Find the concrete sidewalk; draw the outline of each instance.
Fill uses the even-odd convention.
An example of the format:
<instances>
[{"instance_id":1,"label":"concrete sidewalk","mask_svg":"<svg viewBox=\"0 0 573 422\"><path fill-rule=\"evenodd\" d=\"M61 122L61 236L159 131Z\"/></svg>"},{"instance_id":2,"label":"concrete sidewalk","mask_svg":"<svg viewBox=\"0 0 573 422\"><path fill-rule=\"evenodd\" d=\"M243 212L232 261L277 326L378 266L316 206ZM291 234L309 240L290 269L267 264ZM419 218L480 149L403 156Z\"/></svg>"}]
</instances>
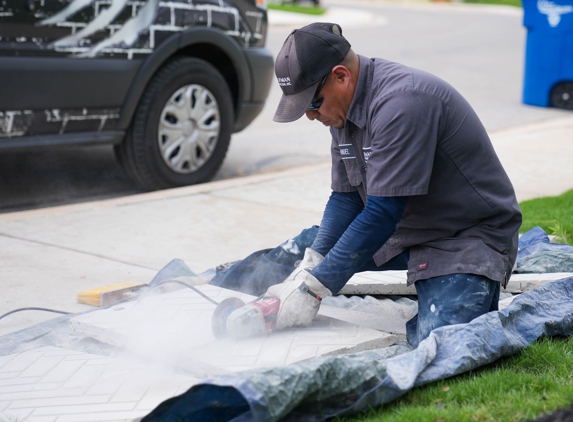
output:
<instances>
[{"instance_id":1,"label":"concrete sidewalk","mask_svg":"<svg viewBox=\"0 0 573 422\"><path fill-rule=\"evenodd\" d=\"M255 250L276 246L314 224L319 224L323 208L330 192L329 162L290 170L109 200L0 215L0 246L4 254L0 264L3 289L0 305L0 314L22 307L39 306L75 312L91 309L88 305L76 303L77 291L131 281L147 284L164 265L176 257L182 259L197 273L221 264L243 258ZM535 197L557 195L573 187L573 116L490 134L494 145L514 185L519 201ZM54 317L54 314L30 311L12 315L0 321L0 334L5 334Z\"/></svg>"}]
</instances>

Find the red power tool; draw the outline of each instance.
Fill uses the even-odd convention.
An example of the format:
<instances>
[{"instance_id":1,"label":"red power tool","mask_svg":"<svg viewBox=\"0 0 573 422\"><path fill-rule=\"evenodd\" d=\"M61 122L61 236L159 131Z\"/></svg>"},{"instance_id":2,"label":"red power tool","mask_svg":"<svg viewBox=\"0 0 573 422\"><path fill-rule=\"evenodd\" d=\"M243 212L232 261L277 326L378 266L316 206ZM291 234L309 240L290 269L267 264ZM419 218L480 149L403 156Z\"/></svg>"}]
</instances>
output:
<instances>
[{"instance_id":1,"label":"red power tool","mask_svg":"<svg viewBox=\"0 0 573 422\"><path fill-rule=\"evenodd\" d=\"M224 300L217 306L212 317L212 331L216 338L219 339L227 337L238 338L248 337L266 333L272 330L275 324L280 304L280 300L275 298L260 298L251 303L246 304L240 299L232 297Z\"/></svg>"}]
</instances>

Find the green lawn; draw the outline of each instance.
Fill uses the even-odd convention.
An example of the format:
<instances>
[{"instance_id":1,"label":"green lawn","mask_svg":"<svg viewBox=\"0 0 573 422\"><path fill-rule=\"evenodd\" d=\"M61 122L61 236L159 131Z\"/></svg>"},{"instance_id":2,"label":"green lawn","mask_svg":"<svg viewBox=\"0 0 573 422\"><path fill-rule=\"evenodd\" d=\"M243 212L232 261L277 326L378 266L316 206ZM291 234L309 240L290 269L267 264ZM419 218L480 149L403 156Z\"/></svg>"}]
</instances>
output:
<instances>
[{"instance_id":1,"label":"green lawn","mask_svg":"<svg viewBox=\"0 0 573 422\"><path fill-rule=\"evenodd\" d=\"M542 339L519 353L465 374L425 386L413 389L400 399L387 405L371 410L369 414L346 418L337 418L337 422L349 421L420 422L488 421L526 421L558 408L567 407L573 400L573 337ZM569 234L568 239L572 244L573 222L573 189L559 196L534 199L520 203L525 220L521 232L525 232L533 226L539 225L549 233L557 221Z\"/></svg>"},{"instance_id":2,"label":"green lawn","mask_svg":"<svg viewBox=\"0 0 573 422\"><path fill-rule=\"evenodd\" d=\"M568 243L573 244L573 189L559 196L553 197L536 198L536 199L525 201L520 204L524 218L520 232L523 233L535 226L540 226L549 234L560 234L556 226L560 226L561 232L565 232Z\"/></svg>"},{"instance_id":3,"label":"green lawn","mask_svg":"<svg viewBox=\"0 0 573 422\"><path fill-rule=\"evenodd\" d=\"M426 386L413 389L400 399L385 406L371 410L369 414L351 418L337 418L337 422L350 421L419 422L480 421L522 421L534 418L555 409L568 406L573 399L573 338L564 338L542 339L518 354L501 359L490 365L471 372Z\"/></svg>"},{"instance_id":4,"label":"green lawn","mask_svg":"<svg viewBox=\"0 0 573 422\"><path fill-rule=\"evenodd\" d=\"M318 6L304 5L298 5L292 2L287 3L266 3L269 10L277 10L314 15L321 15L325 13L326 9ZM509 5L509 6L522 7L521 0L461 0L465 3L478 4Z\"/></svg>"},{"instance_id":5,"label":"green lawn","mask_svg":"<svg viewBox=\"0 0 573 422\"><path fill-rule=\"evenodd\" d=\"M463 0L464 3L481 4L503 5L506 5L518 7L522 7L522 5L521 0Z\"/></svg>"},{"instance_id":6,"label":"green lawn","mask_svg":"<svg viewBox=\"0 0 573 422\"><path fill-rule=\"evenodd\" d=\"M282 4L276 3L268 3L267 5L268 9L299 13L314 15L321 15L325 13L326 9L321 7L315 6L308 6L298 5L291 3Z\"/></svg>"}]
</instances>

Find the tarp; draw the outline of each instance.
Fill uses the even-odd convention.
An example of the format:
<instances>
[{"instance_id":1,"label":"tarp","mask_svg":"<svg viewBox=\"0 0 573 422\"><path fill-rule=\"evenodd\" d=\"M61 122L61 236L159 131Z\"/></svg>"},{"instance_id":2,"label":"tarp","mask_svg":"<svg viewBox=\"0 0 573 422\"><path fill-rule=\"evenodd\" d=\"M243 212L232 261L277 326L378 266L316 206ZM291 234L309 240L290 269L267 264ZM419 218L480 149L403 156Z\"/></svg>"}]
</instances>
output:
<instances>
[{"instance_id":1,"label":"tarp","mask_svg":"<svg viewBox=\"0 0 573 422\"><path fill-rule=\"evenodd\" d=\"M263 295L269 287L284 281L295 268L298 262L303 259L306 248L311 246L318 232L318 225L303 230L300 234L276 247L271 249L266 249L254 252L244 259L236 262L222 265L217 268L216 274L209 283L212 285L257 296Z\"/></svg>"},{"instance_id":2,"label":"tarp","mask_svg":"<svg viewBox=\"0 0 573 422\"><path fill-rule=\"evenodd\" d=\"M414 387L457 375L490 363L502 357L516 353L543 336L570 336L573 332L573 276L549 283L520 295L504 310L487 313L469 323L438 328L414 350L402 345L353 354L316 358L286 366L257 369L210 379L193 387L183 394L165 401L144 418L145 422L196 421L321 421L330 417L364 411L396 399Z\"/></svg>"},{"instance_id":3,"label":"tarp","mask_svg":"<svg viewBox=\"0 0 573 422\"><path fill-rule=\"evenodd\" d=\"M522 273L541 273L564 272L573 272L573 246L565 244L551 243L549 237L541 227L534 227L520 237L519 242L519 247L517 259L517 272Z\"/></svg>"}]
</instances>

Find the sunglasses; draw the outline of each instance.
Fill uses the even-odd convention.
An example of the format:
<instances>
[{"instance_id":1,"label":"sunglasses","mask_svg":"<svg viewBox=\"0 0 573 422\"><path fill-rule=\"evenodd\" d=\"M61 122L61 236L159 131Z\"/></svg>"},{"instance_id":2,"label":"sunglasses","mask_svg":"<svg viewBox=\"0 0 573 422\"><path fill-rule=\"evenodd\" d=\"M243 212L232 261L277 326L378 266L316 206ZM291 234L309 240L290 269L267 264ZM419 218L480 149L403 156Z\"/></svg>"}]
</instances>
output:
<instances>
[{"instance_id":1,"label":"sunglasses","mask_svg":"<svg viewBox=\"0 0 573 422\"><path fill-rule=\"evenodd\" d=\"M306 109L309 111L316 111L320 108L322 104L324 99L323 97L317 98L321 90L325 84L328 77L330 73L324 77L319 85L315 94L308 108Z\"/></svg>"}]
</instances>

